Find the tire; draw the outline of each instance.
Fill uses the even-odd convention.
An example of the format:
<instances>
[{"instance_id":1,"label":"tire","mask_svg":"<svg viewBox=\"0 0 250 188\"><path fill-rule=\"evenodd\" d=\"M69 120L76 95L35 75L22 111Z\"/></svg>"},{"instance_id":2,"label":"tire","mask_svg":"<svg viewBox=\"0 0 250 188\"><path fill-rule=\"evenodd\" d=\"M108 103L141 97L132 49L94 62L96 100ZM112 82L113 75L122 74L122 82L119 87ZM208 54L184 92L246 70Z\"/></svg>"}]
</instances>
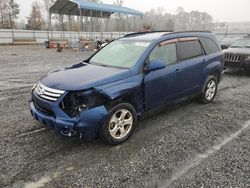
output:
<instances>
[{"instance_id":1,"label":"tire","mask_svg":"<svg viewBox=\"0 0 250 188\"><path fill-rule=\"evenodd\" d=\"M214 99L216 95L217 92L218 82L217 78L213 75L209 75L207 78L203 88L202 94L200 98L200 102L204 104L206 104L211 103Z\"/></svg>"},{"instance_id":2,"label":"tire","mask_svg":"<svg viewBox=\"0 0 250 188\"><path fill-rule=\"evenodd\" d=\"M104 124L103 124L102 128L100 132L100 137L107 143L111 145L117 145L122 143L129 139L132 134L137 123L137 116L136 112L134 108L131 104L127 103L120 103L111 108L108 113L108 117Z\"/></svg>"}]
</instances>

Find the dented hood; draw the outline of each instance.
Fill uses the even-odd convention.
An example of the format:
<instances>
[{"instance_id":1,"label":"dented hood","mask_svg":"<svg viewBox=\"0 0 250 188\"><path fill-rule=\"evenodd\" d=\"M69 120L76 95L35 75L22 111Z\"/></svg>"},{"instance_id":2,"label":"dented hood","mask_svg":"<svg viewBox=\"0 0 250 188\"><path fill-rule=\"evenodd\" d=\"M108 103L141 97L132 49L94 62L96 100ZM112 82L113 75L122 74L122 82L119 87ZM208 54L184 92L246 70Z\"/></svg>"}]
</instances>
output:
<instances>
[{"instance_id":1,"label":"dented hood","mask_svg":"<svg viewBox=\"0 0 250 188\"><path fill-rule=\"evenodd\" d=\"M41 80L41 83L48 87L61 90L70 91L74 91L86 89L106 84L127 78L130 76L130 70L110 67L106 67L90 64L84 63L80 63L69 67L49 73L46 77Z\"/></svg>"}]
</instances>

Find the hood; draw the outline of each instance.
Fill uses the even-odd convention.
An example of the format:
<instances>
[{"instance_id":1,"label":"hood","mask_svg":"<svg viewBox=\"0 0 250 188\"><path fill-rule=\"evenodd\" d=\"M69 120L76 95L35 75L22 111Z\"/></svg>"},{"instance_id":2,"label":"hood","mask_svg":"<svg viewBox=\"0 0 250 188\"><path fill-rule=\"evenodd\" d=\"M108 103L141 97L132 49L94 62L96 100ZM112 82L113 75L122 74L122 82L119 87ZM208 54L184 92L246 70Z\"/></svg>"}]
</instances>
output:
<instances>
[{"instance_id":1,"label":"hood","mask_svg":"<svg viewBox=\"0 0 250 188\"><path fill-rule=\"evenodd\" d=\"M239 54L250 55L250 48L229 48L225 50L223 50L225 54L226 53Z\"/></svg>"},{"instance_id":2,"label":"hood","mask_svg":"<svg viewBox=\"0 0 250 188\"><path fill-rule=\"evenodd\" d=\"M68 91L74 91L86 89L106 84L112 82L113 82L130 77L130 70L110 67L106 67L90 64L84 63L80 63L69 67L49 73L46 77L41 80L41 83L48 87L55 89L63 90Z\"/></svg>"}]
</instances>

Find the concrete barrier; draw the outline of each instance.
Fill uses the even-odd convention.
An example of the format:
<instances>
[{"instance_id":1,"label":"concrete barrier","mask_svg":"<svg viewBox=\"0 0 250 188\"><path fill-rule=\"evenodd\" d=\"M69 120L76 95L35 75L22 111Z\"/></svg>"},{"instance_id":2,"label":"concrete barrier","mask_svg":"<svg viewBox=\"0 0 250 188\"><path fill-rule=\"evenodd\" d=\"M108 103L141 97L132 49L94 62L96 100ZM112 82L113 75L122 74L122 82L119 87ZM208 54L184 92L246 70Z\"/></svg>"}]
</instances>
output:
<instances>
[{"instance_id":1,"label":"concrete barrier","mask_svg":"<svg viewBox=\"0 0 250 188\"><path fill-rule=\"evenodd\" d=\"M84 38L89 39L91 38L96 40L107 39L113 39L118 38L128 33L129 32L102 32L104 33L98 32L83 32L61 31L53 31L23 30L10 30L0 29L0 44L14 44L16 40L22 39L23 40L35 41L40 44L43 43L48 40L52 39L57 40L67 40L71 42L75 42L79 40L80 37ZM248 34L246 33L229 33L228 32L227 37L240 37ZM219 41L220 40L224 38L225 38L225 33L215 33Z\"/></svg>"},{"instance_id":2,"label":"concrete barrier","mask_svg":"<svg viewBox=\"0 0 250 188\"><path fill-rule=\"evenodd\" d=\"M28 40L34 40L38 42L36 43L43 43L48 40L52 39L57 40L61 40L65 39L71 41L78 41L79 37L86 38L91 38L97 40L101 40L101 38L105 39L109 39L118 38L128 33L126 32L103 32L101 35L101 32L84 32L56 31L52 31L24 30L10 30L0 29L0 44L13 44L15 40L23 39L23 40L27 39Z\"/></svg>"}]
</instances>

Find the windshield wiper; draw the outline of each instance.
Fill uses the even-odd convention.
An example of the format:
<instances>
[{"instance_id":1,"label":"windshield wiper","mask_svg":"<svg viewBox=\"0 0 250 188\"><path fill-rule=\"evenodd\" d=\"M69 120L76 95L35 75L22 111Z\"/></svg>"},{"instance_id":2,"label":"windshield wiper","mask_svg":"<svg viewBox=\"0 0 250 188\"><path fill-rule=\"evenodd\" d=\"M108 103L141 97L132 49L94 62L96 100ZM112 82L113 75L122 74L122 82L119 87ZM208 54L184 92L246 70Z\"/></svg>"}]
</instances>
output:
<instances>
[{"instance_id":1,"label":"windshield wiper","mask_svg":"<svg viewBox=\"0 0 250 188\"><path fill-rule=\"evenodd\" d=\"M241 46L230 46L230 48L244 48Z\"/></svg>"},{"instance_id":2,"label":"windshield wiper","mask_svg":"<svg viewBox=\"0 0 250 188\"><path fill-rule=\"evenodd\" d=\"M109 67L107 65L101 64L95 64L97 65L105 67Z\"/></svg>"},{"instance_id":3,"label":"windshield wiper","mask_svg":"<svg viewBox=\"0 0 250 188\"><path fill-rule=\"evenodd\" d=\"M90 64L99 66L108 67L110 67L104 64L101 64L93 62L90 63Z\"/></svg>"}]
</instances>

